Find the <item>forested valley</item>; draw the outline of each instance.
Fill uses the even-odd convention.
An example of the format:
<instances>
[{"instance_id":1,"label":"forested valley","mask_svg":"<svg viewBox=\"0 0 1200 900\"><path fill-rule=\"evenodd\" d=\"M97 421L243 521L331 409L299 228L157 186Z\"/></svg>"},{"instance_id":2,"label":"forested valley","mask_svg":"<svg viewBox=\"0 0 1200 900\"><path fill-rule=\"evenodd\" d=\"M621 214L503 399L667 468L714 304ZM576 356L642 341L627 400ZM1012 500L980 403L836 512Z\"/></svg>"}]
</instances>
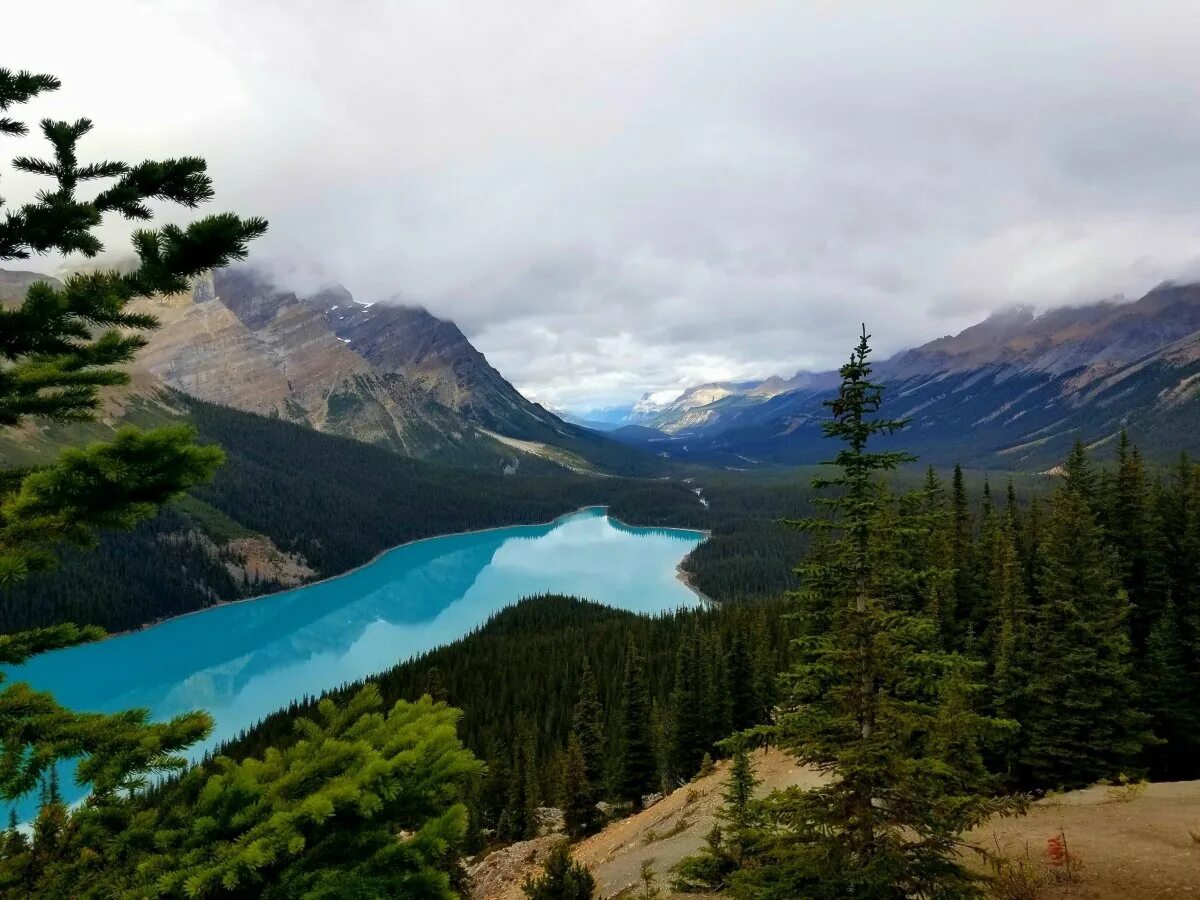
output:
<instances>
[{"instance_id":1,"label":"forested valley","mask_svg":"<svg viewBox=\"0 0 1200 900\"><path fill-rule=\"evenodd\" d=\"M423 463L357 441L324 434L298 425L179 397L202 442L222 447L227 458L212 480L129 532L104 532L96 549L63 548L59 566L11 587L0 609L0 629L13 630L71 621L117 632L228 600L268 593L283 586L269 581L238 582L227 570L221 548L230 538L262 534L283 551L299 554L321 578L341 574L397 544L434 535L507 525L545 522L585 505L610 505L615 516L631 524L706 527L708 519L693 492L678 480L646 480L559 475L491 475L469 469Z\"/></svg>"},{"instance_id":2,"label":"forested valley","mask_svg":"<svg viewBox=\"0 0 1200 900\"><path fill-rule=\"evenodd\" d=\"M935 573L932 583L910 585L895 601L915 610L932 601L941 646L980 662L984 708L1020 726L986 751L1004 790L1045 792L1119 776L1177 780L1200 777L1200 700L1193 689L1200 666L1200 469L1184 457L1172 468L1149 468L1123 437L1113 466L1098 467L1077 447L1052 493L1021 497L1007 479L970 492L960 469L945 482L931 469L920 486L892 492L880 540L897 565ZM465 710L460 733L492 773L476 798L481 824L503 840L528 836L536 827L530 811L540 805L571 804L568 756L573 733L592 753L589 770L597 796L620 801L630 753L650 753L636 795L672 789L695 775L703 758L723 755L719 742L735 732L768 721L779 696L777 678L790 666L794 607L782 594L795 588L790 562L802 558L798 532L775 519L743 520L729 512L724 525L688 559L688 572L718 604L650 619L563 597L531 598L501 613L478 632L371 679L388 702L431 694ZM281 711L222 750L236 759L288 743L297 717L312 715L316 700ZM786 505L787 491L769 486L770 504L749 487L750 505L788 518L811 506L800 498ZM362 687L353 684L330 695L342 702ZM642 692L628 713L627 686ZM731 505L742 495L729 487ZM721 491L712 500L719 516Z\"/></svg>"}]
</instances>

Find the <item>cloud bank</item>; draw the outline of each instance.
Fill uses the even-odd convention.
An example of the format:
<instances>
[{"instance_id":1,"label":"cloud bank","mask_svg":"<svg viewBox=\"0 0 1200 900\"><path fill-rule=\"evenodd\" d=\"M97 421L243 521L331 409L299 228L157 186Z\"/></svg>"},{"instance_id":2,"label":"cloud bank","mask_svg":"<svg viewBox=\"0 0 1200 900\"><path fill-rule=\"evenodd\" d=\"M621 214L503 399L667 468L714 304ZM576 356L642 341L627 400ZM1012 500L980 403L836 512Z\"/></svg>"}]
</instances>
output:
<instances>
[{"instance_id":1,"label":"cloud bank","mask_svg":"<svg viewBox=\"0 0 1200 900\"><path fill-rule=\"evenodd\" d=\"M566 406L598 405L707 380L755 377L837 365L865 320L885 353L959 329L993 309L1018 302L1051 305L1138 294L1164 279L1200 272L1200 12L1178 3L804 3L528 0L507 4L426 0L404 2L45 0L5 12L6 64L57 73L65 89L33 104L26 117L89 115L98 122L90 153L129 158L194 152L209 159L221 207L267 216L273 226L255 256L308 282L339 281L364 300L406 299L454 320L505 375L535 399ZM16 202L36 189L33 182L5 173L0 193ZM7 143L14 155L39 149L28 139Z\"/></svg>"}]
</instances>

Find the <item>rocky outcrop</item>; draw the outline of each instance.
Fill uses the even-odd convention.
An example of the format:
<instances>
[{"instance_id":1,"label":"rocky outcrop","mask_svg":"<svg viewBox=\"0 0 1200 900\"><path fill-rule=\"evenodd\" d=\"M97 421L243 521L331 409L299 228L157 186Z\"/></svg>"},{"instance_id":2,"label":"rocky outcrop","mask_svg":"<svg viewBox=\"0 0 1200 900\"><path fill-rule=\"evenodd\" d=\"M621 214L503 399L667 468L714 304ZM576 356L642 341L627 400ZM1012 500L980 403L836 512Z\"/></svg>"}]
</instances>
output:
<instances>
[{"instance_id":1,"label":"rocky outcrop","mask_svg":"<svg viewBox=\"0 0 1200 900\"><path fill-rule=\"evenodd\" d=\"M437 318L423 308L396 304L358 304L343 288L319 293L308 301L321 312L338 337L379 372L398 374L418 385L439 403L471 421L513 437L536 437L535 431L559 430L564 423L543 408L527 400L491 366L454 323Z\"/></svg>"},{"instance_id":2,"label":"rocky outcrop","mask_svg":"<svg viewBox=\"0 0 1200 900\"><path fill-rule=\"evenodd\" d=\"M399 373L378 371L333 331L322 313L293 293L280 291L253 274L236 269L198 280L189 294L138 300L135 308L156 315L162 324L139 357L139 364L167 385L203 400L302 423L324 431L391 447L412 456L423 456L472 437L465 422Z\"/></svg>"},{"instance_id":3,"label":"rocky outcrop","mask_svg":"<svg viewBox=\"0 0 1200 900\"><path fill-rule=\"evenodd\" d=\"M282 552L268 537L257 535L231 540L223 549L222 555L226 568L238 583L244 585L257 585L270 584L285 587L298 586L314 579L318 575L301 554Z\"/></svg>"}]
</instances>

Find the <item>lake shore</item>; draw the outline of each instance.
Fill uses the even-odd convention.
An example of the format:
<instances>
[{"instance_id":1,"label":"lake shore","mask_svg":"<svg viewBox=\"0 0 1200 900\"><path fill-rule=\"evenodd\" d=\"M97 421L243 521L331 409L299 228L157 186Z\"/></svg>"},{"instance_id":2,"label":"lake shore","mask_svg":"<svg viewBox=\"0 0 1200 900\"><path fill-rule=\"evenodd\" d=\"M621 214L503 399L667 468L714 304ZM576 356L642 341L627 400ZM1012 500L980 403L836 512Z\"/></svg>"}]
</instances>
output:
<instances>
[{"instance_id":1,"label":"lake shore","mask_svg":"<svg viewBox=\"0 0 1200 900\"><path fill-rule=\"evenodd\" d=\"M706 541L711 536L712 530L675 527L632 525L609 513L610 506L604 504L584 506L564 513L544 522L511 524L432 535L403 542L381 550L368 560L345 571L296 586L234 600L218 600L209 606L154 620L134 628L108 633L99 640L104 641L142 632L173 621L213 611L221 608L268 599L293 590L301 590L347 577L375 564L388 554L403 548L441 539L487 533L514 528L543 528L589 510L603 510L606 517L625 527L647 529L657 528L703 535ZM704 603L712 604L716 602L692 585L681 561L676 568L676 577Z\"/></svg>"}]
</instances>

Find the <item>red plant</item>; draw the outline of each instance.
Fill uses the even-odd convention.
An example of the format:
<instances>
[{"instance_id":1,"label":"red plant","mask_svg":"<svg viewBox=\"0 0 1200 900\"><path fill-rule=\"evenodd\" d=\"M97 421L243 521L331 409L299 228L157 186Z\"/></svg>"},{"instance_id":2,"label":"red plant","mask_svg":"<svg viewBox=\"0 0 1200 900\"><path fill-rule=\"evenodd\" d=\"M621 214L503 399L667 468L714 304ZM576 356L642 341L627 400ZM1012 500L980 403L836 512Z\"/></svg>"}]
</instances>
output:
<instances>
[{"instance_id":1,"label":"red plant","mask_svg":"<svg viewBox=\"0 0 1200 900\"><path fill-rule=\"evenodd\" d=\"M1056 867L1063 867L1068 865L1070 861L1070 856L1067 850L1065 839L1060 831L1060 834L1052 836L1047 840L1046 847L1046 854L1049 865Z\"/></svg>"}]
</instances>

